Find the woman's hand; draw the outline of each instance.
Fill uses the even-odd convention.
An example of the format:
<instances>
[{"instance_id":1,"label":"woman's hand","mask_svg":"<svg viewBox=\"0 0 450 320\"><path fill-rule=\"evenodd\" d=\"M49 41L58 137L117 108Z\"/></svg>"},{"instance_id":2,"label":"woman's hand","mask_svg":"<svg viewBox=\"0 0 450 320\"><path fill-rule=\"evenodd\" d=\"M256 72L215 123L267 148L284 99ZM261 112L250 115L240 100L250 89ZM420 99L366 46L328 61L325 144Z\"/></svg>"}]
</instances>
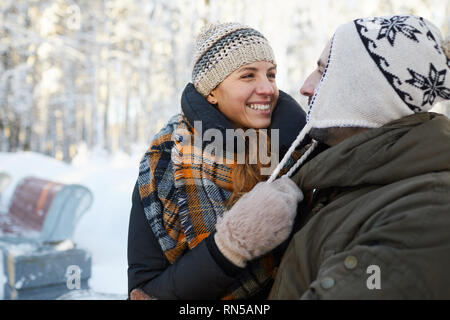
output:
<instances>
[{"instance_id":1,"label":"woman's hand","mask_svg":"<svg viewBox=\"0 0 450 320\"><path fill-rule=\"evenodd\" d=\"M143 290L139 289L133 289L130 293L130 300L157 300L157 299L146 294Z\"/></svg>"},{"instance_id":2,"label":"woman's hand","mask_svg":"<svg viewBox=\"0 0 450 320\"><path fill-rule=\"evenodd\" d=\"M225 212L223 217L219 219L216 225L217 232L214 237L216 244L224 256L236 265L245 268L246 262L262 255L270 251L287 239L291 231L296 214L298 202L303 201L303 193L291 179L287 177L283 177L271 183L263 182L258 183L251 191L238 200L235 204L229 211Z\"/></svg>"}]
</instances>

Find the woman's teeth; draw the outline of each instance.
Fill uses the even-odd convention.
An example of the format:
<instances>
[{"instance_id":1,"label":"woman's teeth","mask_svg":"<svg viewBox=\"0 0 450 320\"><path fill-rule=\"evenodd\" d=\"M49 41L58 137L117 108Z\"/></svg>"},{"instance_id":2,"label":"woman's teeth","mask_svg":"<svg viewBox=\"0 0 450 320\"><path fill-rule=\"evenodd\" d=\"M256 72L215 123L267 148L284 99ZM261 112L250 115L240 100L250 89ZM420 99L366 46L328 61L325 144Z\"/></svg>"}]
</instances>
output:
<instances>
[{"instance_id":1,"label":"woman's teeth","mask_svg":"<svg viewBox=\"0 0 450 320\"><path fill-rule=\"evenodd\" d=\"M248 104L250 105L246 105L250 108L256 110L264 110L262 111L270 109L270 105L268 104L260 105L262 104Z\"/></svg>"}]
</instances>

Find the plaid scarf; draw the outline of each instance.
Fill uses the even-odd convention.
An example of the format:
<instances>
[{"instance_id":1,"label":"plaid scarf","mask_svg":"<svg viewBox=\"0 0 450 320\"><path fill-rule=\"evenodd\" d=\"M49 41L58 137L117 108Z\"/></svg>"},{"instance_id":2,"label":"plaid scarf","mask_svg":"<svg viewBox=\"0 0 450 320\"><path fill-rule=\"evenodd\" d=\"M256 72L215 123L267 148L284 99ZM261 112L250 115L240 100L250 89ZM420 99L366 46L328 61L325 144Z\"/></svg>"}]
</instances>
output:
<instances>
[{"instance_id":1,"label":"plaid scarf","mask_svg":"<svg viewBox=\"0 0 450 320\"><path fill-rule=\"evenodd\" d=\"M194 142L194 136L199 134L194 129L182 113L171 118L166 126L158 133L141 161L138 181L141 199L143 203L146 216L155 235L168 261L173 264L184 252L195 247L215 230L217 218L222 216L226 210L226 202L232 194L231 172L234 166L225 160L219 161L213 155L203 152L204 146L196 146ZM246 299L256 294L268 286L273 280L276 263L273 255L269 254L263 257L250 262L238 278L235 286L222 299ZM293 159L288 165L294 164Z\"/></svg>"}]
</instances>

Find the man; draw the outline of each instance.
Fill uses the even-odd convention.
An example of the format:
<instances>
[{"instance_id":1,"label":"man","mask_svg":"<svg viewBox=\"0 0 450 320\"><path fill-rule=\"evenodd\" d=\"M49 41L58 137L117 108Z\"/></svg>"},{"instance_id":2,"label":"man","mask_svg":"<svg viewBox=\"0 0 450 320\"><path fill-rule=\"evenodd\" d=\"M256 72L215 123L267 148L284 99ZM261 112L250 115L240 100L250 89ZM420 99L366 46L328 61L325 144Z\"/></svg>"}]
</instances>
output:
<instances>
[{"instance_id":1,"label":"man","mask_svg":"<svg viewBox=\"0 0 450 320\"><path fill-rule=\"evenodd\" d=\"M450 100L450 77L448 49L436 27L424 19L413 16L392 16L358 19L339 27L319 59L317 69L307 78L300 92L310 98L307 124L298 137L291 150L309 134L314 140L309 158L298 163L299 170L291 177L305 194L305 200L299 204L296 230L285 253L270 294L270 299L450 299L450 120L445 116L428 112L438 100Z\"/></svg>"}]
</instances>

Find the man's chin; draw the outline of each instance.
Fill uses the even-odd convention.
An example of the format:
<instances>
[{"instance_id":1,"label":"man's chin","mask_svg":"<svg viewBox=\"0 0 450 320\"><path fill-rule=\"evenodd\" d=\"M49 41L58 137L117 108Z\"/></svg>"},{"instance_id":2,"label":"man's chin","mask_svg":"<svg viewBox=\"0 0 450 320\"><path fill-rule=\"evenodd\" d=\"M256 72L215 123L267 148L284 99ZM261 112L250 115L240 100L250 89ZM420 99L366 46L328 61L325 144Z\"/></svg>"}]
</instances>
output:
<instances>
[{"instance_id":1,"label":"man's chin","mask_svg":"<svg viewBox=\"0 0 450 320\"><path fill-rule=\"evenodd\" d=\"M321 143L325 143L323 144L330 145L326 142L329 140L330 132L329 128L312 128L309 133L310 137L315 140Z\"/></svg>"},{"instance_id":2,"label":"man's chin","mask_svg":"<svg viewBox=\"0 0 450 320\"><path fill-rule=\"evenodd\" d=\"M354 127L331 127L327 128L312 128L309 134L311 138L317 141L325 144L331 147L336 145L346 139L366 130L368 128Z\"/></svg>"}]
</instances>

